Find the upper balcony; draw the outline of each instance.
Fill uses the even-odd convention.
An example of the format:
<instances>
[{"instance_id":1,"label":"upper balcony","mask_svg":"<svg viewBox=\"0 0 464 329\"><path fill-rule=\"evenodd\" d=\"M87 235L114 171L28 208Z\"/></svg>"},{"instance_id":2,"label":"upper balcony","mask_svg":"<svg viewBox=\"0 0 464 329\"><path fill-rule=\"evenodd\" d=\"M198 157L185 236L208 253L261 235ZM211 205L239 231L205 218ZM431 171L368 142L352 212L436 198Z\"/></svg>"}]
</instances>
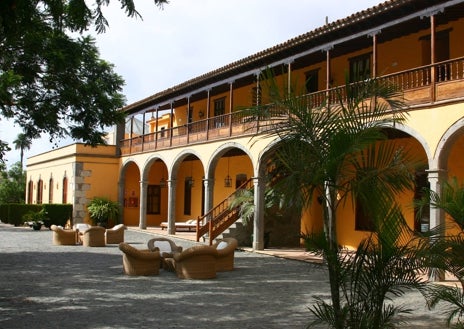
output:
<instances>
[{"instance_id":1,"label":"upper balcony","mask_svg":"<svg viewBox=\"0 0 464 329\"><path fill-rule=\"evenodd\" d=\"M136 135L132 134L132 138L128 138L120 141L121 154L125 155L156 151L193 144L258 134L265 130L267 117L252 116L246 111L234 111L226 114L209 118L143 135ZM416 108L425 107L432 104L456 101L464 98L464 56L431 65L423 66L379 77L379 79L393 84L404 93L404 97L407 108ZM334 104L339 101L340 95L344 95L345 85L305 95L310 103L316 107L326 102Z\"/></svg>"}]
</instances>

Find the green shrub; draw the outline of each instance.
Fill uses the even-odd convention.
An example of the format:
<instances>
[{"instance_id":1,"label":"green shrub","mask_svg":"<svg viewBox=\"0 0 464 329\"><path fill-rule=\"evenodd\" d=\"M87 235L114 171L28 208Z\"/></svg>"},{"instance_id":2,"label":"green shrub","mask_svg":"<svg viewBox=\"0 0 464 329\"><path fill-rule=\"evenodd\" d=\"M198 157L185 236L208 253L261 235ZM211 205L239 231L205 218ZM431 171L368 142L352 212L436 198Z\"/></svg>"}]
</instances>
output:
<instances>
[{"instance_id":1,"label":"green shrub","mask_svg":"<svg viewBox=\"0 0 464 329\"><path fill-rule=\"evenodd\" d=\"M8 204L8 223L18 226L23 225L24 221L23 216L30 212L38 212L42 209L42 205L32 204L16 204L10 203L12 204Z\"/></svg>"},{"instance_id":2,"label":"green shrub","mask_svg":"<svg viewBox=\"0 0 464 329\"><path fill-rule=\"evenodd\" d=\"M19 226L24 224L24 216L31 213L35 213L39 212L43 209L46 214L47 219L44 220L44 225L49 228L52 224L64 226L69 218L72 223L72 211L73 209L71 204L18 204L10 203L0 205L0 218L2 222Z\"/></svg>"},{"instance_id":3,"label":"green shrub","mask_svg":"<svg viewBox=\"0 0 464 329\"><path fill-rule=\"evenodd\" d=\"M43 204L43 207L47 213L48 217L48 221L45 221L45 226L49 228L52 224L59 226L65 226L68 219L71 220L72 225L72 213L73 209L71 204Z\"/></svg>"}]
</instances>

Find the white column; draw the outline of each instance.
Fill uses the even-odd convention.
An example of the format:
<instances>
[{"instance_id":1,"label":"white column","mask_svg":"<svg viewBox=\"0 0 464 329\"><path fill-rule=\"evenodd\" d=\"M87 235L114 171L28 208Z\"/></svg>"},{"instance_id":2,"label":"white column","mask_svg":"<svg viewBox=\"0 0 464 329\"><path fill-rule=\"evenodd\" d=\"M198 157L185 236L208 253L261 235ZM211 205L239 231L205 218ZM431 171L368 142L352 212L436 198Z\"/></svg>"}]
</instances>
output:
<instances>
[{"instance_id":1,"label":"white column","mask_svg":"<svg viewBox=\"0 0 464 329\"><path fill-rule=\"evenodd\" d=\"M446 172L441 169L433 169L427 170L428 176L428 180L430 185L430 189L435 192L439 195L441 194L441 182L446 176ZM430 207L430 227L431 229L444 223L444 214L443 210L434 207Z\"/></svg>"},{"instance_id":2,"label":"white column","mask_svg":"<svg viewBox=\"0 0 464 329\"><path fill-rule=\"evenodd\" d=\"M440 195L442 190L441 181L445 178L446 172L440 169L433 169L431 170L427 170L428 174L428 180L430 185L430 189ZM430 206L430 229L434 228L440 225L444 224L444 214L443 210L435 207ZM445 277L445 273L440 271L435 276L429 275L429 280L433 282L444 281Z\"/></svg>"},{"instance_id":3,"label":"white column","mask_svg":"<svg viewBox=\"0 0 464 329\"><path fill-rule=\"evenodd\" d=\"M139 215L140 220L139 221L139 228L141 229L145 229L147 228L146 219L146 208L147 192L147 188L148 182L146 181L140 181L140 191L139 210L140 210Z\"/></svg>"},{"instance_id":4,"label":"white column","mask_svg":"<svg viewBox=\"0 0 464 329\"><path fill-rule=\"evenodd\" d=\"M254 205L255 207L253 227L253 237L252 246L254 250L264 250L264 197L265 187L260 177L253 177L254 189Z\"/></svg>"},{"instance_id":5,"label":"white column","mask_svg":"<svg viewBox=\"0 0 464 329\"><path fill-rule=\"evenodd\" d=\"M170 234L175 235L176 231L175 226L175 203L176 197L175 199L176 191L176 181L174 180L167 180L168 194L168 215L167 213L168 219L167 218L168 224L168 230L167 228L168 234Z\"/></svg>"}]
</instances>

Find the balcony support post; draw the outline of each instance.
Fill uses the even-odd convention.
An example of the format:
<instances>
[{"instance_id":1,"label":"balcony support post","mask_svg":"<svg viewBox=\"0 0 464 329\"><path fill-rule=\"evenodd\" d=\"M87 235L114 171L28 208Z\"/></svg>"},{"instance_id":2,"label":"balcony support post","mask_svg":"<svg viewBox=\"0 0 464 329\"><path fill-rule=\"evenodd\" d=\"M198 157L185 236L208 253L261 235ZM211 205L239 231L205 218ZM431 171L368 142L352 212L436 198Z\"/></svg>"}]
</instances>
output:
<instances>
[{"instance_id":1,"label":"balcony support post","mask_svg":"<svg viewBox=\"0 0 464 329\"><path fill-rule=\"evenodd\" d=\"M435 64L434 66L436 60L435 57L435 32L436 28L435 21L435 15L431 13L430 17L430 21L431 47L431 94L432 102L435 102L436 98L436 71Z\"/></svg>"},{"instance_id":2,"label":"balcony support post","mask_svg":"<svg viewBox=\"0 0 464 329\"><path fill-rule=\"evenodd\" d=\"M233 81L229 82L229 116L228 114L229 120L229 136L232 136L232 121L233 103Z\"/></svg>"},{"instance_id":3,"label":"balcony support post","mask_svg":"<svg viewBox=\"0 0 464 329\"><path fill-rule=\"evenodd\" d=\"M158 114L159 110L159 106L157 106L156 109L156 119L155 136L155 150L157 150L158 135L159 123L159 119Z\"/></svg>"},{"instance_id":4,"label":"balcony support post","mask_svg":"<svg viewBox=\"0 0 464 329\"><path fill-rule=\"evenodd\" d=\"M188 95L187 98L187 144L189 144L190 137L190 133L192 122L194 121L192 117L193 117L193 113L191 113L190 102L190 95ZM192 118L192 120L189 119Z\"/></svg>"},{"instance_id":5,"label":"balcony support post","mask_svg":"<svg viewBox=\"0 0 464 329\"><path fill-rule=\"evenodd\" d=\"M209 117L210 119L210 89L208 89L207 92L207 96L206 113L206 140L209 140L209 136L210 122Z\"/></svg>"},{"instance_id":6,"label":"balcony support post","mask_svg":"<svg viewBox=\"0 0 464 329\"><path fill-rule=\"evenodd\" d=\"M172 147L173 129L173 108L174 110L173 103L175 102L171 101L170 104L170 122L169 126L170 136L170 140L169 144L171 148Z\"/></svg>"},{"instance_id":7,"label":"balcony support post","mask_svg":"<svg viewBox=\"0 0 464 329\"><path fill-rule=\"evenodd\" d=\"M145 135L146 133L145 128L146 116L146 112L143 112L142 121L142 137L141 144L142 142L141 148L142 152L144 151Z\"/></svg>"}]
</instances>

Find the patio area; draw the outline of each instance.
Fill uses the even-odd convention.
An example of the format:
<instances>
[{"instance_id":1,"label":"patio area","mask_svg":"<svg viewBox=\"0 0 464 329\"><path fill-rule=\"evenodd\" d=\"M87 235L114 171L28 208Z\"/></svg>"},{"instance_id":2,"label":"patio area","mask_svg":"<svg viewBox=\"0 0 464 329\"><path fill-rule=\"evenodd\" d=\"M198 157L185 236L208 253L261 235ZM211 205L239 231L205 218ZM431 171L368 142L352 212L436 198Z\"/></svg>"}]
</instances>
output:
<instances>
[{"instance_id":1,"label":"patio area","mask_svg":"<svg viewBox=\"0 0 464 329\"><path fill-rule=\"evenodd\" d=\"M159 275L144 277L129 277L122 273L122 254L117 245L108 245L104 247L56 246L52 244L52 231L44 229L36 232L30 228L0 224L0 328L7 328L67 328L91 329L114 328L247 328L260 329L303 328L314 318L307 308L314 302L314 297L329 298L328 274L323 266L314 262L298 261L253 252L235 251L235 269L229 272L218 273L217 278L209 280L183 280L176 277L173 273L161 270ZM395 301L411 308L413 312L403 319L409 322L401 328L443 328L444 324L440 309L432 311L427 310L422 296L415 292L410 292ZM146 231L130 228L125 232L125 241L139 249L146 248L148 240L158 235L155 229ZM185 248L196 244L190 239L182 233L172 239Z\"/></svg>"}]
</instances>

